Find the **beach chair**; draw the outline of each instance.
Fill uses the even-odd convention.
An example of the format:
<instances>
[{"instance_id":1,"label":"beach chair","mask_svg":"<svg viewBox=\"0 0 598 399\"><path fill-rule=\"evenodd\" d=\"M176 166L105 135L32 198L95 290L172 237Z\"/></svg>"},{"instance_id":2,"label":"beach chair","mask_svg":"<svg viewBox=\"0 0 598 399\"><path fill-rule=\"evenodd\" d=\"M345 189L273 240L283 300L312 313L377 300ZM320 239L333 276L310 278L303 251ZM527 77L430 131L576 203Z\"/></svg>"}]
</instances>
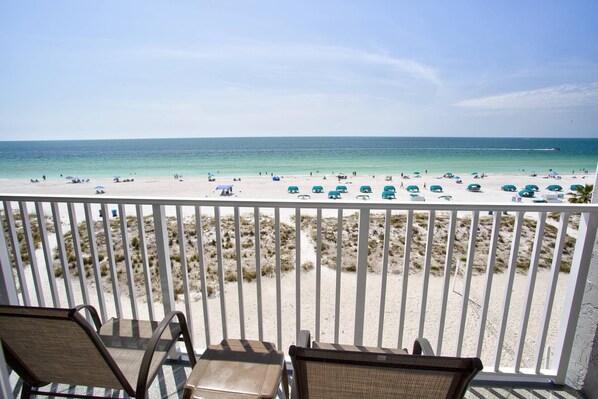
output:
<instances>
[{"instance_id":1,"label":"beach chair","mask_svg":"<svg viewBox=\"0 0 598 399\"><path fill-rule=\"evenodd\" d=\"M299 399L314 397L389 398L462 398L475 375L484 368L479 358L470 358L435 356L428 341L423 338L415 339L412 356L403 349L377 348L314 342L310 344L310 331L301 331L297 345L290 345L289 352L294 369L292 398Z\"/></svg>"},{"instance_id":2,"label":"beach chair","mask_svg":"<svg viewBox=\"0 0 598 399\"><path fill-rule=\"evenodd\" d=\"M38 388L53 383L124 390L130 397L145 398L147 389L157 374L173 346L182 335L192 367L196 362L185 318L182 312L174 311L167 314L161 322L112 318L102 325L95 309L89 305L81 305L71 309L14 306L1 305L0 310L0 337L7 362L23 381L21 398L29 398L31 394L44 394L52 396L61 396L53 392L41 392ZM86 319L82 310L87 310L93 324ZM77 394L81 397L92 397ZM176 317L178 322L172 321Z\"/></svg>"}]
</instances>

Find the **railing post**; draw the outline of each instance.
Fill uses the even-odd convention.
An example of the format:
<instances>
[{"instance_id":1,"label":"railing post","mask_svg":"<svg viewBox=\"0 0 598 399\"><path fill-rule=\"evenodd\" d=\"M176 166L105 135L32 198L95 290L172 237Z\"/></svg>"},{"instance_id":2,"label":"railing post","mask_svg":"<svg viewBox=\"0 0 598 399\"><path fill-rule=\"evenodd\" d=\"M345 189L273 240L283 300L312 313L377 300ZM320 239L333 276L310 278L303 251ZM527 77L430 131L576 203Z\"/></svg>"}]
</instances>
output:
<instances>
[{"instance_id":1,"label":"railing post","mask_svg":"<svg viewBox=\"0 0 598 399\"><path fill-rule=\"evenodd\" d=\"M596 317L598 313L595 309L598 305L598 288L594 282L587 279L590 269L592 253L596 246L596 236L598 228L598 214L586 212L581 214L575 250L572 262L568 288L563 307L563 315L561 319L553 363L556 373L555 383L562 384L569 378L574 385L583 381L574 381L571 377L575 374L575 380L581 380L585 377L588 366L587 360L580 352L587 354L595 350L596 341L594 339L596 324L592 316ZM593 205L598 203L598 196L596 192L598 185L598 170L594 182L594 194L592 200ZM582 299L585 307L589 308L586 317L581 317ZM570 362L578 364L570 372ZM571 359L573 350L576 358ZM592 276L596 277L597 273L593 271ZM594 267L598 264L594 258Z\"/></svg>"},{"instance_id":2,"label":"railing post","mask_svg":"<svg viewBox=\"0 0 598 399\"><path fill-rule=\"evenodd\" d=\"M357 275L356 304L355 313L355 328L354 341L355 345L363 345L363 334L365 319L365 309L366 287L368 267L369 222L370 216L370 209L360 209L359 225L358 246Z\"/></svg>"},{"instance_id":3,"label":"railing post","mask_svg":"<svg viewBox=\"0 0 598 399\"><path fill-rule=\"evenodd\" d=\"M171 311L175 310L175 304L172 279L171 264L169 253L168 238L168 232L166 224L165 205L152 204L158 260L160 276L162 299L165 314Z\"/></svg>"},{"instance_id":4,"label":"railing post","mask_svg":"<svg viewBox=\"0 0 598 399\"><path fill-rule=\"evenodd\" d=\"M18 305L18 297L15 282L12 271L12 266L10 262L10 258L7 243L1 223L0 222L0 227L2 231L0 231L0 304L9 305Z\"/></svg>"}]
</instances>

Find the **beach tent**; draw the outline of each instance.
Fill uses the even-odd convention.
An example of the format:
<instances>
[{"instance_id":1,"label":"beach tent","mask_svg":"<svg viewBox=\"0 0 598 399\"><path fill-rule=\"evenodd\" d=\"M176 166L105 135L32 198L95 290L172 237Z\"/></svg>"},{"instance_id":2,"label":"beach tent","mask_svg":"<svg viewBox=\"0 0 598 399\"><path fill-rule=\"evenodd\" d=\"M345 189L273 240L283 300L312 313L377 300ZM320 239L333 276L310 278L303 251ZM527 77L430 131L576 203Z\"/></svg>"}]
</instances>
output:
<instances>
[{"instance_id":1,"label":"beach tent","mask_svg":"<svg viewBox=\"0 0 598 399\"><path fill-rule=\"evenodd\" d=\"M395 199L395 192L393 191L383 191L382 195L382 199Z\"/></svg>"},{"instance_id":2,"label":"beach tent","mask_svg":"<svg viewBox=\"0 0 598 399\"><path fill-rule=\"evenodd\" d=\"M419 192L419 187L416 185L409 185L411 186L407 186L406 190L409 192Z\"/></svg>"},{"instance_id":3,"label":"beach tent","mask_svg":"<svg viewBox=\"0 0 598 399\"><path fill-rule=\"evenodd\" d=\"M525 189L519 191L518 195L521 197L531 198L534 197L534 191Z\"/></svg>"},{"instance_id":4,"label":"beach tent","mask_svg":"<svg viewBox=\"0 0 598 399\"><path fill-rule=\"evenodd\" d=\"M479 192L481 188L482 187L478 184L470 184L467 186L467 190L473 192Z\"/></svg>"},{"instance_id":5,"label":"beach tent","mask_svg":"<svg viewBox=\"0 0 598 399\"><path fill-rule=\"evenodd\" d=\"M337 191L341 193L347 193L348 191L347 186L343 185L338 185L337 187L336 185L336 190L334 191Z\"/></svg>"},{"instance_id":6,"label":"beach tent","mask_svg":"<svg viewBox=\"0 0 598 399\"><path fill-rule=\"evenodd\" d=\"M550 185L546 188L550 191L562 191L562 187L559 185Z\"/></svg>"},{"instance_id":7,"label":"beach tent","mask_svg":"<svg viewBox=\"0 0 598 399\"><path fill-rule=\"evenodd\" d=\"M384 186L384 187L383 191L396 192L396 190L395 186L391 185L388 185Z\"/></svg>"},{"instance_id":8,"label":"beach tent","mask_svg":"<svg viewBox=\"0 0 598 399\"><path fill-rule=\"evenodd\" d=\"M295 194L299 192L299 190L298 186L288 186L287 192L290 193L291 193Z\"/></svg>"},{"instance_id":9,"label":"beach tent","mask_svg":"<svg viewBox=\"0 0 598 399\"><path fill-rule=\"evenodd\" d=\"M584 188L584 186L579 184L572 184L570 187L571 190L573 191L577 191L578 189L580 190Z\"/></svg>"},{"instance_id":10,"label":"beach tent","mask_svg":"<svg viewBox=\"0 0 598 399\"><path fill-rule=\"evenodd\" d=\"M367 185L365 185L360 187L360 192L363 193L371 193L372 191L371 187Z\"/></svg>"},{"instance_id":11,"label":"beach tent","mask_svg":"<svg viewBox=\"0 0 598 399\"><path fill-rule=\"evenodd\" d=\"M312 192L315 193L322 193L323 191L323 187L321 186L313 186L312 188Z\"/></svg>"},{"instance_id":12,"label":"beach tent","mask_svg":"<svg viewBox=\"0 0 598 399\"><path fill-rule=\"evenodd\" d=\"M278 176L273 176L272 179L274 181L280 181L280 177Z\"/></svg>"},{"instance_id":13,"label":"beach tent","mask_svg":"<svg viewBox=\"0 0 598 399\"><path fill-rule=\"evenodd\" d=\"M539 187L537 185L531 184L529 184L525 186L525 189L528 190L536 192L539 191Z\"/></svg>"},{"instance_id":14,"label":"beach tent","mask_svg":"<svg viewBox=\"0 0 598 399\"><path fill-rule=\"evenodd\" d=\"M431 185L430 187L430 191L435 192L442 192L443 190L442 186L438 185Z\"/></svg>"},{"instance_id":15,"label":"beach tent","mask_svg":"<svg viewBox=\"0 0 598 399\"><path fill-rule=\"evenodd\" d=\"M504 185L500 188L504 191L508 191L511 192L517 191L517 190L516 186L509 184L505 185Z\"/></svg>"},{"instance_id":16,"label":"beach tent","mask_svg":"<svg viewBox=\"0 0 598 399\"><path fill-rule=\"evenodd\" d=\"M341 197L341 193L339 191L333 190L335 191L329 191L328 194L328 198L331 199L340 199Z\"/></svg>"}]
</instances>

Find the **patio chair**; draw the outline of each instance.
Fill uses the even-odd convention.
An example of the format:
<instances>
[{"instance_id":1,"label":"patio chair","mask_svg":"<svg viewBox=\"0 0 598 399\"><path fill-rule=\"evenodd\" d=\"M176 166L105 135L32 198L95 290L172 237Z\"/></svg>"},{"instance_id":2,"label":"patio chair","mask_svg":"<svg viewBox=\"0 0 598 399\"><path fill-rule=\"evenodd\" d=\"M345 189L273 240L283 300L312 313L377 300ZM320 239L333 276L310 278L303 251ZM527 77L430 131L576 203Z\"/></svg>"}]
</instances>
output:
<instances>
[{"instance_id":1,"label":"patio chair","mask_svg":"<svg viewBox=\"0 0 598 399\"><path fill-rule=\"evenodd\" d=\"M435 398L462 398L473 377L483 368L481 360L477 358L464 358L435 356L427 339L416 339L412 355L408 355L406 350L362 347L349 345L323 344L314 342L313 349L309 347L309 331L301 331L298 346L292 345L289 350L294 369L292 398Z\"/></svg>"},{"instance_id":2,"label":"patio chair","mask_svg":"<svg viewBox=\"0 0 598 399\"><path fill-rule=\"evenodd\" d=\"M89 305L81 305L71 309L13 306L2 305L0 309L0 337L7 362L23 381L21 398L29 398L31 394L43 394L53 396L74 396L70 393L42 392L37 388L53 383L124 390L130 397L145 398L147 389L155 377L176 341L182 334L191 365L195 366L196 361L183 312L174 311L167 314L161 322L121 319L112 318L102 326L95 308ZM93 326L80 311L86 309L89 313ZM176 316L178 323L173 321Z\"/></svg>"}]
</instances>

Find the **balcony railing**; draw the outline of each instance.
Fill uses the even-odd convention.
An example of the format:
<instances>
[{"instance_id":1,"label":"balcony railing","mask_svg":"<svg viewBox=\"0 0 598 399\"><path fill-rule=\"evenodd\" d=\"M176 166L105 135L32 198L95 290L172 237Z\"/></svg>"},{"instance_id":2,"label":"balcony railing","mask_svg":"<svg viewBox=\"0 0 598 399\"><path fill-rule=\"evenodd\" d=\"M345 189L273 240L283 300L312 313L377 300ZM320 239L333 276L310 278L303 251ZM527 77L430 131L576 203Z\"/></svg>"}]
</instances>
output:
<instances>
[{"instance_id":1,"label":"balcony railing","mask_svg":"<svg viewBox=\"0 0 598 399\"><path fill-rule=\"evenodd\" d=\"M564 383L598 224L598 205L507 203L478 204L413 202L257 201L234 199L184 199L0 195L4 234L0 234L1 303L63 307L84 303L95 304L104 320L112 316L155 319L174 308L186 311L197 351L228 336L273 341L284 350L295 341L300 329L310 329L317 340L379 346L409 347L415 337L427 337L439 355L480 356L485 366L481 378Z\"/></svg>"}]
</instances>

